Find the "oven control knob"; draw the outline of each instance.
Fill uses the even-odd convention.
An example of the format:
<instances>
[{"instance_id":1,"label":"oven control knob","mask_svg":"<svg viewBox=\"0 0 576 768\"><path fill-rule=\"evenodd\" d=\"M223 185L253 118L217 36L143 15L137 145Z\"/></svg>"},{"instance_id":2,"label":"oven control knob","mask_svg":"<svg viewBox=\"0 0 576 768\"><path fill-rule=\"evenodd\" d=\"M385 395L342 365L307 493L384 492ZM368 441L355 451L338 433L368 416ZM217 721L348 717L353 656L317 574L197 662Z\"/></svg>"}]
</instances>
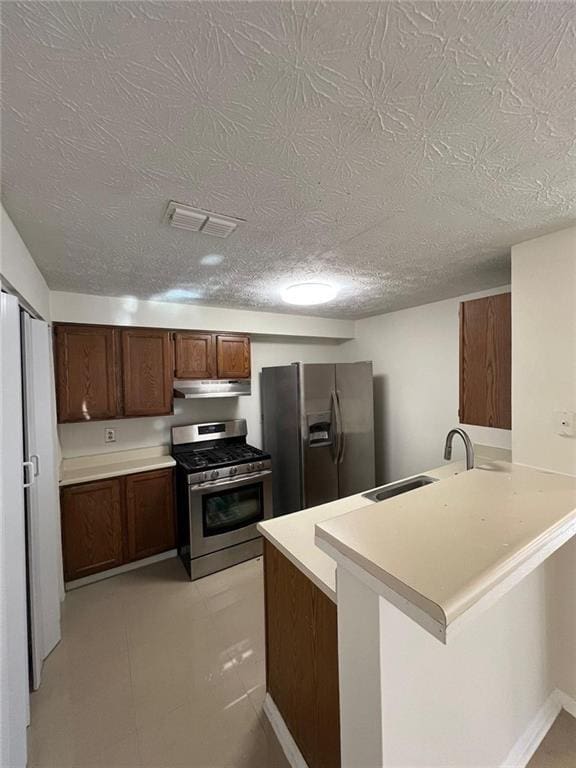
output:
<instances>
[{"instance_id":1,"label":"oven control knob","mask_svg":"<svg viewBox=\"0 0 576 768\"><path fill-rule=\"evenodd\" d=\"M261 461L257 463L257 467L258 469L262 469L263 467L263 461L262 463Z\"/></svg>"},{"instance_id":2,"label":"oven control knob","mask_svg":"<svg viewBox=\"0 0 576 768\"><path fill-rule=\"evenodd\" d=\"M219 477L219 471L215 470L213 470L210 474L211 479L215 480L216 479Z\"/></svg>"},{"instance_id":3,"label":"oven control knob","mask_svg":"<svg viewBox=\"0 0 576 768\"><path fill-rule=\"evenodd\" d=\"M255 468L255 466L253 463L249 463L247 466L247 471L249 472L253 472Z\"/></svg>"},{"instance_id":4,"label":"oven control knob","mask_svg":"<svg viewBox=\"0 0 576 768\"><path fill-rule=\"evenodd\" d=\"M233 476L237 474L238 472L238 467L232 466L234 467L231 467L229 472L230 476Z\"/></svg>"}]
</instances>

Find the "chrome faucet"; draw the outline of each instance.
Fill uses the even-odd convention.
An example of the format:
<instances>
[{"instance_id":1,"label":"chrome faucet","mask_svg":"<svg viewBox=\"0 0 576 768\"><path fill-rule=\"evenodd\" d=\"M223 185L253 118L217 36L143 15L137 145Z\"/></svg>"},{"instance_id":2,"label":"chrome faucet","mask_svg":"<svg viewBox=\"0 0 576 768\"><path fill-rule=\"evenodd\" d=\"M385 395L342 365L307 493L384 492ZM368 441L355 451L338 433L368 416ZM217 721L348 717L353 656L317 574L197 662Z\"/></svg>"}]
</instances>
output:
<instances>
[{"instance_id":1,"label":"chrome faucet","mask_svg":"<svg viewBox=\"0 0 576 768\"><path fill-rule=\"evenodd\" d=\"M465 445L466 461L466 469L469 470L474 468L474 450L473 445L467 433L463 430L459 428L455 428L450 430L446 438L444 453L444 459L449 461L452 457L452 443L455 435L459 435L462 439Z\"/></svg>"}]
</instances>

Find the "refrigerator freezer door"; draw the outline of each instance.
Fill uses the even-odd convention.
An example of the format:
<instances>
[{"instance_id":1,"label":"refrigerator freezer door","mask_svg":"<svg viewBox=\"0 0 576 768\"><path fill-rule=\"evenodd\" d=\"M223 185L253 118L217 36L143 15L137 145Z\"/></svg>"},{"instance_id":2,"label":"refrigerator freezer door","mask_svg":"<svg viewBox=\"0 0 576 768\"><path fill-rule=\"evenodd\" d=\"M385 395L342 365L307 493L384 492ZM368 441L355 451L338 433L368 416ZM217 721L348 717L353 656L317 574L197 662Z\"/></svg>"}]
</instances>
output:
<instances>
[{"instance_id":1,"label":"refrigerator freezer door","mask_svg":"<svg viewBox=\"0 0 576 768\"><path fill-rule=\"evenodd\" d=\"M344 497L373 488L375 483L374 427L373 384L372 362L367 362L336 364L336 389L340 406L343 438L338 460L338 475L339 497Z\"/></svg>"},{"instance_id":2,"label":"refrigerator freezer door","mask_svg":"<svg viewBox=\"0 0 576 768\"><path fill-rule=\"evenodd\" d=\"M272 455L273 469L273 516L279 516L302 509L302 469L300 431L298 365L287 365L277 367L263 368L261 376L261 390L264 448Z\"/></svg>"},{"instance_id":3,"label":"refrigerator freezer door","mask_svg":"<svg viewBox=\"0 0 576 768\"><path fill-rule=\"evenodd\" d=\"M303 469L303 507L307 508L338 499L337 438L334 404L335 385L335 366L331 364L300 364L301 432Z\"/></svg>"}]
</instances>

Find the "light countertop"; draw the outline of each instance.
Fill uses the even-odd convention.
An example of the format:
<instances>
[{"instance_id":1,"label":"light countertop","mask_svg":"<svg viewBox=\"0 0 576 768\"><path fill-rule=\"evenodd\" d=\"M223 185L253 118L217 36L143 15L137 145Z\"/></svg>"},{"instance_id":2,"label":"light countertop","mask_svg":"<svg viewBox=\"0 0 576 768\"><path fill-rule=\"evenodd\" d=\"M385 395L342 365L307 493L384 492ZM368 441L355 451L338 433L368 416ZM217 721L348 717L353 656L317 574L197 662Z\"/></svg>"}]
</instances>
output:
<instances>
[{"instance_id":1,"label":"light countertop","mask_svg":"<svg viewBox=\"0 0 576 768\"><path fill-rule=\"evenodd\" d=\"M125 475L161 469L175 466L175 461L169 454L169 446L159 446L63 459L60 468L60 486L64 486L110 478Z\"/></svg>"},{"instance_id":2,"label":"light countertop","mask_svg":"<svg viewBox=\"0 0 576 768\"><path fill-rule=\"evenodd\" d=\"M576 533L576 478L497 461L484 464L473 470L456 474L441 481L379 503L374 503L316 525L316 543L337 559L351 564L383 587L381 594L446 643L449 626L453 630L473 608L477 610L510 589Z\"/></svg>"},{"instance_id":3,"label":"light countertop","mask_svg":"<svg viewBox=\"0 0 576 768\"><path fill-rule=\"evenodd\" d=\"M264 522L258 525L259 531L317 586L336 603L336 562L315 544L315 528L316 524L344 515L360 508L374 506L374 502L364 498L361 493ZM439 478L449 477L458 472L463 471L465 465L461 462L455 462L424 473Z\"/></svg>"}]
</instances>

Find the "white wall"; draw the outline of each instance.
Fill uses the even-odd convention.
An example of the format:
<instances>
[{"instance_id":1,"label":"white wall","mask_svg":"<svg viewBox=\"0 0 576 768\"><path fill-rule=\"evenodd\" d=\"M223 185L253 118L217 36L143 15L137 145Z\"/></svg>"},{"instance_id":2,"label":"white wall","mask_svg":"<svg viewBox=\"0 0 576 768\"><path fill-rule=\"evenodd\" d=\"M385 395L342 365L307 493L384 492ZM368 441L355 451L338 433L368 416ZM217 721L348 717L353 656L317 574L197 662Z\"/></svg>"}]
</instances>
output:
<instances>
[{"instance_id":1,"label":"white wall","mask_svg":"<svg viewBox=\"0 0 576 768\"><path fill-rule=\"evenodd\" d=\"M48 320L50 316L49 297L49 290L47 284L32 258L26 246L2 205L1 212L1 230L0 275L3 283L21 298L23 304L41 319Z\"/></svg>"},{"instance_id":2,"label":"white wall","mask_svg":"<svg viewBox=\"0 0 576 768\"><path fill-rule=\"evenodd\" d=\"M318 317L232 309L220 307L141 300L129 296L118 298L52 291L50 296L51 316L54 321L182 329L232 331L245 333L312 338L350 339L354 336L354 321Z\"/></svg>"},{"instance_id":3,"label":"white wall","mask_svg":"<svg viewBox=\"0 0 576 768\"><path fill-rule=\"evenodd\" d=\"M375 383L375 421L377 482L391 481L435 467L442 463L444 440L449 429L458 425L459 375L459 302L507 291L509 286L356 321L356 339L345 345L350 359L372 359L374 363ZM511 445L510 431L471 426L464 426L474 442L509 449ZM454 457L464 456L461 441L455 440Z\"/></svg>"},{"instance_id":4,"label":"white wall","mask_svg":"<svg viewBox=\"0 0 576 768\"><path fill-rule=\"evenodd\" d=\"M576 226L512 247L512 278L513 292L512 315L512 390L513 450L516 462L576 475L576 437L561 437L554 432L553 414L555 410L568 410L576 412Z\"/></svg>"},{"instance_id":5,"label":"white wall","mask_svg":"<svg viewBox=\"0 0 576 768\"><path fill-rule=\"evenodd\" d=\"M546 575L543 565L444 645L340 565L338 571L338 611L341 691L343 768L473 768L502 766L554 689L548 659ZM376 685L380 692L379 700L373 691Z\"/></svg>"},{"instance_id":6,"label":"white wall","mask_svg":"<svg viewBox=\"0 0 576 768\"><path fill-rule=\"evenodd\" d=\"M343 358L343 344L333 340L284 339L279 337L258 337L252 339L252 395L247 397L217 399L213 400L175 400L175 416L102 421L91 423L63 424L58 427L63 457L67 458L81 455L110 452L154 445L170 443L170 427L179 424L234 418L246 418L248 427L248 441L261 448L262 440L260 413L259 374L263 366L288 364L295 361L312 362L335 362ZM104 430L106 426L114 427L117 432L117 443L104 444Z\"/></svg>"},{"instance_id":7,"label":"white wall","mask_svg":"<svg viewBox=\"0 0 576 768\"><path fill-rule=\"evenodd\" d=\"M512 389L513 451L516 462L576 476L576 438L556 435L553 417L554 410L576 411L576 226L514 246L512 250L512 364L513 368ZM576 539L563 546L548 563L551 627L555 685L576 700Z\"/></svg>"}]
</instances>

